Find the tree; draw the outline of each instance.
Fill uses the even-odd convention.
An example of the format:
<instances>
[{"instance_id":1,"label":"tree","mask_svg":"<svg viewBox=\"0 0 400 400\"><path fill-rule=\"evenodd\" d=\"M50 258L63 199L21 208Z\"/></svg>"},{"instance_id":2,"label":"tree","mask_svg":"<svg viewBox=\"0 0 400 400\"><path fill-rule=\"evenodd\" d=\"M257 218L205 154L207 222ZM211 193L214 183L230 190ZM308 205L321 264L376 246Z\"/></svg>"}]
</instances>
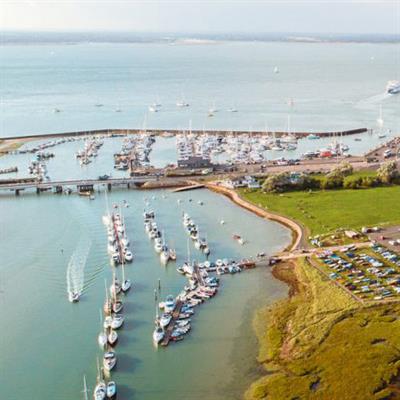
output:
<instances>
[{"instance_id":1,"label":"tree","mask_svg":"<svg viewBox=\"0 0 400 400\"><path fill-rule=\"evenodd\" d=\"M265 180L262 186L263 191L266 192L282 192L287 189L290 185L290 177L288 173L281 173L279 174L275 174L270 176L266 179Z\"/></svg>"},{"instance_id":2,"label":"tree","mask_svg":"<svg viewBox=\"0 0 400 400\"><path fill-rule=\"evenodd\" d=\"M389 161L380 166L380 167L377 172L377 176L381 182L385 184L389 184L395 181L399 176L400 175L398 170L396 161Z\"/></svg>"}]
</instances>

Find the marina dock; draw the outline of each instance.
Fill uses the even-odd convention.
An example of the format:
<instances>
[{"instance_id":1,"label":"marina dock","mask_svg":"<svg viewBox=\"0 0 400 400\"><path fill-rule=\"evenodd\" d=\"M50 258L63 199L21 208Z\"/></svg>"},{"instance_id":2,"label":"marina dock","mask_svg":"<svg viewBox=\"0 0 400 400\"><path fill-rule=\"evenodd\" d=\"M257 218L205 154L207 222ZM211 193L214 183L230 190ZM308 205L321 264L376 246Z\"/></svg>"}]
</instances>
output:
<instances>
[{"instance_id":1,"label":"marina dock","mask_svg":"<svg viewBox=\"0 0 400 400\"><path fill-rule=\"evenodd\" d=\"M162 346L166 347L172 339L171 338L172 333L174 329L175 322L178 320L183 303L182 301L178 299L176 303L176 305L174 311L173 311L171 320L166 329L164 338L161 343Z\"/></svg>"}]
</instances>

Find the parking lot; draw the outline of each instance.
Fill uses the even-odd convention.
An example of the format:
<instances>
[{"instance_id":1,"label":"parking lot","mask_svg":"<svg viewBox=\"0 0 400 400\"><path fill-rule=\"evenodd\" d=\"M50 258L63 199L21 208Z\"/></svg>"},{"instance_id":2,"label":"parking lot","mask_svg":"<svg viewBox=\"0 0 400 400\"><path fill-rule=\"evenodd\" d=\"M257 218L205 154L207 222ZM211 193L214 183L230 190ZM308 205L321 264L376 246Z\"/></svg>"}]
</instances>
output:
<instances>
[{"instance_id":1,"label":"parking lot","mask_svg":"<svg viewBox=\"0 0 400 400\"><path fill-rule=\"evenodd\" d=\"M319 258L323 264L323 268L330 278L361 300L377 301L389 299L392 300L400 300L400 255L385 247L378 244L374 244L370 248L362 249L356 249L351 247L347 247L337 252L325 252L319 255Z\"/></svg>"},{"instance_id":2,"label":"parking lot","mask_svg":"<svg viewBox=\"0 0 400 400\"><path fill-rule=\"evenodd\" d=\"M367 233L370 240L375 242L387 248L392 251L396 252L400 254L400 224L395 226L388 227L380 229L378 232Z\"/></svg>"}]
</instances>

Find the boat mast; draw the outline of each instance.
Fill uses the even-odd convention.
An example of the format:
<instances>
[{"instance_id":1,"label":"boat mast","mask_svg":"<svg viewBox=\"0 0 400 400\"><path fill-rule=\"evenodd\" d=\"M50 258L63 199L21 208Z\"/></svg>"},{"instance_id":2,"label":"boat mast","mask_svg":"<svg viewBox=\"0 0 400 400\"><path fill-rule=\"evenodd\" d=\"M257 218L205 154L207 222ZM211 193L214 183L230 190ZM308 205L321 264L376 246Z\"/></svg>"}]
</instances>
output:
<instances>
[{"instance_id":1,"label":"boat mast","mask_svg":"<svg viewBox=\"0 0 400 400\"><path fill-rule=\"evenodd\" d=\"M107 287L106 279L104 279L105 289L106 296L106 300L107 304L109 300L108 298L108 294Z\"/></svg>"},{"instance_id":2,"label":"boat mast","mask_svg":"<svg viewBox=\"0 0 400 400\"><path fill-rule=\"evenodd\" d=\"M86 380L86 376L84 375L83 379L84 385L83 394L84 392L84 400L88 400L88 392Z\"/></svg>"}]
</instances>

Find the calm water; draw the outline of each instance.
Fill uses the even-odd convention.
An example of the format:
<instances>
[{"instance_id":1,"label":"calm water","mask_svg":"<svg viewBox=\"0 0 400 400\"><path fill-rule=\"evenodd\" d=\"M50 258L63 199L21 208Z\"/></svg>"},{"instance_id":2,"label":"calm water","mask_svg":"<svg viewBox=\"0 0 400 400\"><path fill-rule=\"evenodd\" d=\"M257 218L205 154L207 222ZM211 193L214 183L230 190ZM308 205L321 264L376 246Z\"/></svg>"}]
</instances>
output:
<instances>
[{"instance_id":1,"label":"calm water","mask_svg":"<svg viewBox=\"0 0 400 400\"><path fill-rule=\"evenodd\" d=\"M222 42L214 45L118 44L42 45L8 45L0 48L0 61L1 116L0 137L21 134L58 132L113 127L118 128L143 127L188 128L190 119L194 128L252 129L264 130L266 124L271 129L287 129L287 113L291 113L291 129L304 130L340 130L358 127L375 128L381 103L386 127L398 131L400 121L399 96L383 96L387 80L400 79L399 44L336 44ZM192 106L185 109L178 109L174 104L183 95ZM148 106L155 101L162 103L162 112L148 113ZM207 118L207 110L214 104L220 111L212 118ZM239 113L228 113L227 109L233 106L239 109ZM272 73L275 66L281 70L279 74ZM295 102L293 107L287 106L290 98ZM54 108L59 108L63 112L53 113Z\"/></svg>"},{"instance_id":2,"label":"calm water","mask_svg":"<svg viewBox=\"0 0 400 400\"><path fill-rule=\"evenodd\" d=\"M225 43L215 45L105 44L4 46L0 48L1 137L33 133L47 133L89 129L146 127L187 128L191 120L193 128L252 129L286 129L289 113L293 130L338 130L359 127L375 128L381 104L385 128L397 133L400 127L399 96L384 96L386 81L399 78L398 45L383 44ZM219 295L197 309L191 334L182 342L165 349L154 350L151 337L155 312L154 289L161 278L163 295L179 293L185 282L172 265L161 267L142 226L143 196L156 196L152 203L170 244L177 248L179 260L185 260L186 238L180 219L184 209L193 216L211 243L212 258L249 256L261 251L271 254L285 246L290 240L289 232L277 224L263 220L233 205L226 199L204 190L193 193L146 192L132 191L112 191L110 201L117 202L127 199L132 206L124 210L129 236L134 245L135 261L126 271L135 287L127 297L125 307L126 322L117 347L118 367L113 376L119 385L121 399L209 400L238 399L254 376L257 347L250 325L255 309L285 295L287 287L272 278L268 270L259 269L234 276L223 276ZM106 234L100 219L105 210L104 196L100 195L93 201L77 197L23 194L18 198L2 194L0 198L0 303L2 356L0 378L1 398L14 399L32 398L32 393L44 400L81 398L82 378L86 373L91 389L94 385L96 357L101 355L96 343L100 326L99 311L104 301L104 278L112 278L106 251ZM121 139L107 139L94 162L81 169L73 154L84 145L79 141L48 149L56 155L47 165L51 179L92 177L111 172L115 176L125 174L112 169L113 154L121 147ZM67 267L76 249L89 252L87 262L76 271L75 281L85 289L79 305L67 302ZM158 139L151 154L152 163L158 167L176 161L175 139ZM26 176L31 154L0 157L0 168L17 165L20 169L18 176ZM376 134L363 136L362 143L346 138L353 154L360 154L380 142ZM290 157L325 146L329 140L304 141ZM242 248L230 238L236 231L250 241ZM155 101L163 103L160 113L149 113L147 107ZM182 95L192 105L180 110L174 105ZM214 118L207 118L207 110L214 104L219 109ZM289 155L282 152L270 153L269 159ZM238 113L226 112L229 107L237 107ZM205 206L197 205L197 199L203 199ZM294 100L293 108L287 104L290 98ZM223 226L218 223L221 218L228 222ZM176 198L181 198L185 201L179 206ZM200 258L199 253L192 248L193 255ZM272 73L276 65L281 73Z\"/></svg>"},{"instance_id":3,"label":"calm water","mask_svg":"<svg viewBox=\"0 0 400 400\"><path fill-rule=\"evenodd\" d=\"M186 235L180 220L183 210L189 212L208 236L212 251L212 258L251 256L262 250L271 255L290 241L290 235L286 229L272 222L265 221L237 207L224 198L204 190L191 193L147 192L134 190L113 192L109 201L118 203L127 198L131 206L124 209L128 234L133 244L135 259L125 270L134 283L134 288L126 297L125 309L126 323L120 334L120 341L117 347L118 365L113 377L120 386L120 398L129 399L227 399L239 398L254 375L254 364L257 348L250 323L256 309L286 294L286 287L272 277L267 269L258 269L233 276L223 276L220 292L216 297L198 308L193 319L193 330L182 342L164 349L154 349L151 338L155 313L154 290L160 278L162 283L162 296L179 293L186 280L176 272L174 263L162 268L144 229L142 219L144 196L157 196L151 202L169 243L176 246L180 262L186 257ZM96 356L102 356L96 344L99 327L99 311L104 301L104 277L110 281L111 272L106 251L106 234L100 218L105 210L105 198L99 194L94 202L75 196L42 195L40 200L34 195L24 195L19 198L3 197L0 203L1 232L0 265L2 344L0 384L4 398L15 399L29 398L35 392L44 400L80 398L83 374L87 375L89 386L94 387ZM84 290L81 303L71 305L67 300L66 270L71 256L80 243L90 244L88 260L81 270ZM242 247L230 238L234 232L239 232L250 242ZM192 257L202 259L201 254L192 247ZM199 198L204 201L203 207L196 203ZM222 226L218 221L223 218L227 223ZM197 200L189 203L191 195ZM177 198L184 200L179 206Z\"/></svg>"}]
</instances>

